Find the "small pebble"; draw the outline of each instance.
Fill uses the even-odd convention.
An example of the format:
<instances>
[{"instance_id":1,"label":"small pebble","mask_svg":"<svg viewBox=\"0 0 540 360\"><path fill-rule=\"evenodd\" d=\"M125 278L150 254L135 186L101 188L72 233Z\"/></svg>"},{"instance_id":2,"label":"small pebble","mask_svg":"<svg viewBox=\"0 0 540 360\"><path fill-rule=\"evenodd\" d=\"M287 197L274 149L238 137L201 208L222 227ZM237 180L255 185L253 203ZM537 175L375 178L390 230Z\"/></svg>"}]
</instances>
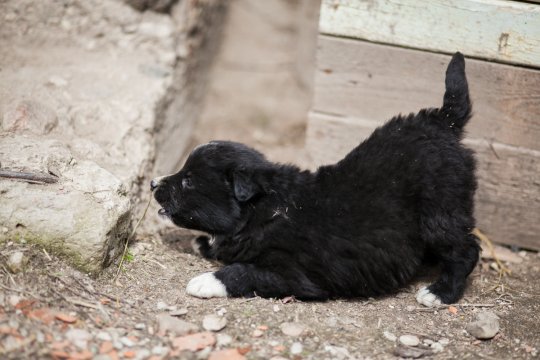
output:
<instances>
[{"instance_id":1,"label":"small pebble","mask_svg":"<svg viewBox=\"0 0 540 360\"><path fill-rule=\"evenodd\" d=\"M477 314L474 321L468 324L466 328L467 332L471 335L478 339L484 340L493 338L499 331L499 320L498 316L494 313L490 311L484 311Z\"/></svg>"},{"instance_id":2,"label":"small pebble","mask_svg":"<svg viewBox=\"0 0 540 360\"><path fill-rule=\"evenodd\" d=\"M420 342L419 338L417 336L411 335L403 335L399 337L399 342L404 345L411 346L417 346Z\"/></svg>"},{"instance_id":3,"label":"small pebble","mask_svg":"<svg viewBox=\"0 0 540 360\"><path fill-rule=\"evenodd\" d=\"M443 345L441 343L437 342L436 342L432 344L431 343L430 347L435 353L442 352L444 349Z\"/></svg>"},{"instance_id":4,"label":"small pebble","mask_svg":"<svg viewBox=\"0 0 540 360\"><path fill-rule=\"evenodd\" d=\"M96 336L97 339L103 341L110 341L112 340L112 336L108 333L103 331L100 331Z\"/></svg>"},{"instance_id":5,"label":"small pebble","mask_svg":"<svg viewBox=\"0 0 540 360\"><path fill-rule=\"evenodd\" d=\"M203 327L205 330L212 331L219 331L223 329L227 324L227 322L226 318L218 316L219 315L210 314L212 315L206 315L203 320Z\"/></svg>"},{"instance_id":6,"label":"small pebble","mask_svg":"<svg viewBox=\"0 0 540 360\"><path fill-rule=\"evenodd\" d=\"M224 316L227 312L228 311L224 308L220 308L217 312L217 315L222 316Z\"/></svg>"},{"instance_id":7,"label":"small pebble","mask_svg":"<svg viewBox=\"0 0 540 360\"><path fill-rule=\"evenodd\" d=\"M154 355L162 356L166 355L169 351L169 348L164 346L154 346L151 351Z\"/></svg>"},{"instance_id":8,"label":"small pebble","mask_svg":"<svg viewBox=\"0 0 540 360\"><path fill-rule=\"evenodd\" d=\"M412 305L408 305L406 308L407 311L410 312L415 311L416 307L417 306Z\"/></svg>"},{"instance_id":9,"label":"small pebble","mask_svg":"<svg viewBox=\"0 0 540 360\"><path fill-rule=\"evenodd\" d=\"M289 323L285 323L281 324L280 328L282 332L286 335L295 337L299 336L303 333L305 329L305 325L302 324L297 322L287 322Z\"/></svg>"},{"instance_id":10,"label":"small pebble","mask_svg":"<svg viewBox=\"0 0 540 360\"><path fill-rule=\"evenodd\" d=\"M302 353L303 349L303 348L302 344L298 342L294 342L291 347L290 350L291 354L296 355Z\"/></svg>"},{"instance_id":11,"label":"small pebble","mask_svg":"<svg viewBox=\"0 0 540 360\"><path fill-rule=\"evenodd\" d=\"M218 333L216 336L217 344L218 347L223 347L228 345L232 342L232 338L230 335L222 333Z\"/></svg>"},{"instance_id":12,"label":"small pebble","mask_svg":"<svg viewBox=\"0 0 540 360\"><path fill-rule=\"evenodd\" d=\"M257 338L263 336L264 334L265 333L261 330L257 329L253 331L252 336Z\"/></svg>"},{"instance_id":13,"label":"small pebble","mask_svg":"<svg viewBox=\"0 0 540 360\"><path fill-rule=\"evenodd\" d=\"M126 346L127 347L133 347L135 344L135 342L127 337L122 337L120 340L122 344Z\"/></svg>"},{"instance_id":14,"label":"small pebble","mask_svg":"<svg viewBox=\"0 0 540 360\"><path fill-rule=\"evenodd\" d=\"M162 301L158 301L156 305L157 310L164 310L169 306L164 302Z\"/></svg>"},{"instance_id":15,"label":"small pebble","mask_svg":"<svg viewBox=\"0 0 540 360\"><path fill-rule=\"evenodd\" d=\"M172 316L182 316L187 314L188 312L189 311L185 308L182 308L171 311L170 314Z\"/></svg>"},{"instance_id":16,"label":"small pebble","mask_svg":"<svg viewBox=\"0 0 540 360\"><path fill-rule=\"evenodd\" d=\"M10 255L6 263L7 266L11 273L18 273L22 271L26 262L27 262L27 259L22 252L18 251L16 251Z\"/></svg>"},{"instance_id":17,"label":"small pebble","mask_svg":"<svg viewBox=\"0 0 540 360\"><path fill-rule=\"evenodd\" d=\"M143 323L139 323L135 324L134 328L137 330L142 330L146 328L146 325Z\"/></svg>"},{"instance_id":18,"label":"small pebble","mask_svg":"<svg viewBox=\"0 0 540 360\"><path fill-rule=\"evenodd\" d=\"M384 331L383 334L384 337L390 341L395 342L397 338L394 334L388 331Z\"/></svg>"},{"instance_id":19,"label":"small pebble","mask_svg":"<svg viewBox=\"0 0 540 360\"><path fill-rule=\"evenodd\" d=\"M438 342L444 346L448 345L450 342L450 340L446 338L443 338L438 341Z\"/></svg>"}]
</instances>

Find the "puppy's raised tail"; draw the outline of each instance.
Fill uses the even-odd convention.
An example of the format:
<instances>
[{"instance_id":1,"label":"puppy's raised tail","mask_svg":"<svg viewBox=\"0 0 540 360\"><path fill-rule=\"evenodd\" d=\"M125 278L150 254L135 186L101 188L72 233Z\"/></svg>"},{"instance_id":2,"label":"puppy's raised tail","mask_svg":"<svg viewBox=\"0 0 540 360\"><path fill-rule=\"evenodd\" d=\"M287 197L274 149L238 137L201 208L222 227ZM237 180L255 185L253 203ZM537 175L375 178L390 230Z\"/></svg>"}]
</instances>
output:
<instances>
[{"instance_id":1,"label":"puppy's raised tail","mask_svg":"<svg viewBox=\"0 0 540 360\"><path fill-rule=\"evenodd\" d=\"M471 117L472 107L469 96L468 84L465 73L465 62L464 57L460 52L456 52L453 56L447 68L445 82L446 90L444 95L443 104L440 113L445 127L449 127L457 136L461 136L463 132L463 128Z\"/></svg>"}]
</instances>

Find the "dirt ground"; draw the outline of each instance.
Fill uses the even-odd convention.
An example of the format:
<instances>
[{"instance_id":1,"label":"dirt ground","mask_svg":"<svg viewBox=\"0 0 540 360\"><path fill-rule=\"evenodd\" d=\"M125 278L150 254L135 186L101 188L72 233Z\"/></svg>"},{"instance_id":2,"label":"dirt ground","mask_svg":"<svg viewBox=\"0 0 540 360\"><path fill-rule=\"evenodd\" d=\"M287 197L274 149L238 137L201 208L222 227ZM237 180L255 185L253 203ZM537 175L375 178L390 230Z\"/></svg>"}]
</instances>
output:
<instances>
[{"instance_id":1,"label":"dirt ground","mask_svg":"<svg viewBox=\"0 0 540 360\"><path fill-rule=\"evenodd\" d=\"M69 358L73 359L166 358L207 359L210 351L225 349L240 349L247 359L267 359L277 356L289 359L380 359L393 358L397 343L386 337L414 334L422 341L420 354L437 359L469 358L510 359L537 358L540 336L539 296L540 256L533 252L521 253L523 263L509 265L513 275L499 280L498 275L485 260L475 270L464 298L450 311L446 305L436 310L417 306L414 296L416 288L430 279L426 277L396 295L380 299L339 300L324 302L300 302L287 299L217 299L203 300L187 296L184 290L189 279L200 273L217 269L217 265L207 262L192 252L190 244L193 234L178 229L160 235L139 237L130 250L132 260L127 262L115 282L116 266L110 268L96 280L69 267L63 261L36 248L9 243L2 251L2 259L17 250L23 251L29 261L23 273L12 274L2 265L0 285L0 353L5 359ZM225 328L214 334L219 344L196 351L179 352L177 334L161 332L157 316L163 313L173 314L202 330L202 320L208 314L218 314L227 320ZM492 340L480 341L467 334L465 328L476 313L486 308L500 316L501 331ZM281 329L282 323L295 322L305 329L299 336L286 335ZM442 351L433 354L427 345L430 341L442 343ZM183 332L188 324L180 324L176 331ZM213 359L233 359L242 357L214 357Z\"/></svg>"},{"instance_id":2,"label":"dirt ground","mask_svg":"<svg viewBox=\"0 0 540 360\"><path fill-rule=\"evenodd\" d=\"M426 273L408 288L393 296L377 299L338 300L325 302L300 302L293 299L198 299L186 295L185 287L189 279L201 273L217 269L219 265L211 263L194 254L190 244L195 234L159 222L155 204L150 207L143 226L131 244L128 257L116 280L117 262L96 279L71 268L61 259L34 246L11 243L5 244L0 252L0 358L7 359L230 359L395 359L396 348L405 354L437 359L520 359L537 358L540 345L540 259L539 253L522 251L514 255L522 263L507 263L512 275L500 279L490 260L482 260L472 275L464 298L452 308L445 306L435 309L422 308L414 301L417 289L429 281L433 274ZM226 53L217 60L204 117L195 132L195 143L218 137L245 141L267 153L271 159L305 164L306 157L302 152L306 110L309 106L309 87L290 74L295 68L286 66L276 74L269 73L267 64L237 66ZM500 318L500 331L492 340L479 341L468 334L464 328L482 310L494 311ZM187 332L204 332L203 319L212 314L227 320L225 327L193 342L191 349L181 351ZM21 272L13 273L6 266L9 255L22 251L28 261ZM394 338L408 334L417 336L422 342L412 350L400 346ZM231 16L250 18L259 12L264 19L264 10L248 7L247 13L233 10ZM265 104L254 105L255 94L269 92ZM233 79L246 71L250 76L250 82L239 84ZM300 335L281 329L288 322ZM233 103L231 99L243 95L241 103ZM236 30L250 33L250 26ZM287 101L280 101L280 95L287 95Z\"/></svg>"}]
</instances>

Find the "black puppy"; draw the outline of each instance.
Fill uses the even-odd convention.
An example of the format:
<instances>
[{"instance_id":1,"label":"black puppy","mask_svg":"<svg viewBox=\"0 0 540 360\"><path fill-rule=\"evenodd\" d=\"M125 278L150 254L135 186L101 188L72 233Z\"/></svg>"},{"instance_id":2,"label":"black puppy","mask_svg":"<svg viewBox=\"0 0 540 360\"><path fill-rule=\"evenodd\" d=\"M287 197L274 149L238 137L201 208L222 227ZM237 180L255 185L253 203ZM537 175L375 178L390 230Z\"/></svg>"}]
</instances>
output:
<instances>
[{"instance_id":1,"label":"black puppy","mask_svg":"<svg viewBox=\"0 0 540 360\"><path fill-rule=\"evenodd\" d=\"M199 237L196 241L203 257L223 262L226 266L214 273L206 273L191 280L187 286L187 293L199 297L247 296L278 297L293 295L300 299L324 299L340 297L368 297L392 293L409 283L425 262L441 264L441 274L437 281L417 293L417 301L427 306L456 302L463 294L467 277L478 262L479 247L475 236L470 233L475 225L473 214L473 197L476 187L474 154L460 144L464 126L472 115L463 55L455 53L446 71L446 89L442 109L423 109L417 115L397 116L381 127L337 164L320 167L316 172L302 171L294 166L271 163L260 153L239 143L216 141L195 148L180 171L173 175L152 180L151 185L155 197L162 207L159 213L168 217L178 226L208 232L212 237Z\"/></svg>"}]
</instances>

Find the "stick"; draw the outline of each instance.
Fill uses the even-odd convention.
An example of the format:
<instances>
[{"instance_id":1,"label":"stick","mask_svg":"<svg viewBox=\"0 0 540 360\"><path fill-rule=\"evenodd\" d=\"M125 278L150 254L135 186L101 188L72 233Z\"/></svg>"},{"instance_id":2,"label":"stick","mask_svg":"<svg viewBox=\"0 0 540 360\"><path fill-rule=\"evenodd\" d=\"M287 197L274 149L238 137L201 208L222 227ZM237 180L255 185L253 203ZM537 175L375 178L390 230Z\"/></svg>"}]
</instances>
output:
<instances>
[{"instance_id":1,"label":"stick","mask_svg":"<svg viewBox=\"0 0 540 360\"><path fill-rule=\"evenodd\" d=\"M95 305L88 302L84 301L80 299L64 297L65 300L75 305L77 305L94 309L99 309L99 307Z\"/></svg>"},{"instance_id":2,"label":"stick","mask_svg":"<svg viewBox=\"0 0 540 360\"><path fill-rule=\"evenodd\" d=\"M39 173L22 172L18 172L7 170L0 170L0 177L11 179L17 179L22 180L33 183L48 183L50 184L58 182L58 178L47 174Z\"/></svg>"},{"instance_id":3,"label":"stick","mask_svg":"<svg viewBox=\"0 0 540 360\"><path fill-rule=\"evenodd\" d=\"M139 226L144 218L150 205L152 198L152 196L150 196L146 207L141 217L136 224L131 233L126 240L120 263L115 276L113 280L116 281L122 268L122 267L126 253L128 248L129 242L135 234L136 231Z\"/></svg>"},{"instance_id":4,"label":"stick","mask_svg":"<svg viewBox=\"0 0 540 360\"><path fill-rule=\"evenodd\" d=\"M499 276L501 277L507 274L511 274L511 271L505 266L502 263L496 255L491 240L477 228L473 228L475 229L471 233L476 236L483 242L487 245L490 251L493 258L496 262L499 267Z\"/></svg>"}]
</instances>

